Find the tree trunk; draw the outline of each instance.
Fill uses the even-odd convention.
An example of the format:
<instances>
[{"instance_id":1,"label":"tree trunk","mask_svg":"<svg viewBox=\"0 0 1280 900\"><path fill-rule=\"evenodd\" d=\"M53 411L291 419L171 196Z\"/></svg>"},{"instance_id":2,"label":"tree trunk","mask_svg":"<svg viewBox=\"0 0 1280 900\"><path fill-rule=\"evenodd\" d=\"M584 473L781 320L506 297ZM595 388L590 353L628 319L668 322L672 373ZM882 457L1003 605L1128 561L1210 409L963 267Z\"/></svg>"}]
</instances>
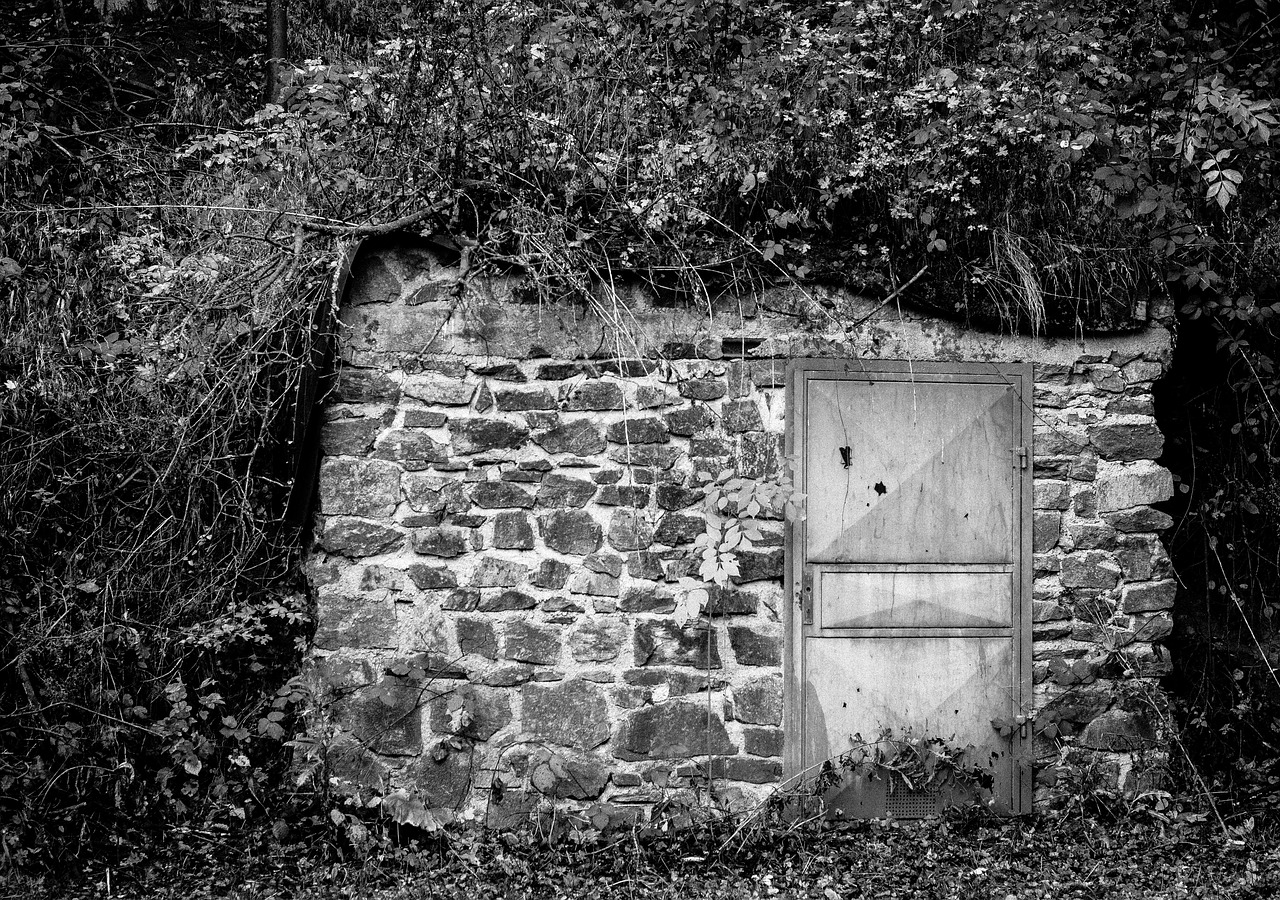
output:
<instances>
[{"instance_id":1,"label":"tree trunk","mask_svg":"<svg viewBox=\"0 0 1280 900\"><path fill-rule=\"evenodd\" d=\"M264 102L270 103L278 102L282 86L281 74L287 52L287 0L267 0L266 15L267 22L266 47L267 62L266 66L264 92Z\"/></svg>"}]
</instances>

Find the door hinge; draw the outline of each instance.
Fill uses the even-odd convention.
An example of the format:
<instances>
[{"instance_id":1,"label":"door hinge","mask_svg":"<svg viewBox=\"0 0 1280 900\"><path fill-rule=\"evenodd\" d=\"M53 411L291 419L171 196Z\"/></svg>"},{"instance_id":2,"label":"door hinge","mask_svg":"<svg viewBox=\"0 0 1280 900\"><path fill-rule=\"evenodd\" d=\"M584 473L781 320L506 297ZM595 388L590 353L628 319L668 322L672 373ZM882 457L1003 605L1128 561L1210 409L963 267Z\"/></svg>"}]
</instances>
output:
<instances>
[{"instance_id":1,"label":"door hinge","mask_svg":"<svg viewBox=\"0 0 1280 900\"><path fill-rule=\"evenodd\" d=\"M808 625L813 623L813 580L811 570L806 567L803 573L800 594L800 599L802 614L802 623Z\"/></svg>"},{"instance_id":2,"label":"door hinge","mask_svg":"<svg viewBox=\"0 0 1280 900\"><path fill-rule=\"evenodd\" d=\"M1028 468L1029 462L1029 457L1028 448L1024 446L1014 448L1018 458L1019 468L1024 470Z\"/></svg>"}]
</instances>

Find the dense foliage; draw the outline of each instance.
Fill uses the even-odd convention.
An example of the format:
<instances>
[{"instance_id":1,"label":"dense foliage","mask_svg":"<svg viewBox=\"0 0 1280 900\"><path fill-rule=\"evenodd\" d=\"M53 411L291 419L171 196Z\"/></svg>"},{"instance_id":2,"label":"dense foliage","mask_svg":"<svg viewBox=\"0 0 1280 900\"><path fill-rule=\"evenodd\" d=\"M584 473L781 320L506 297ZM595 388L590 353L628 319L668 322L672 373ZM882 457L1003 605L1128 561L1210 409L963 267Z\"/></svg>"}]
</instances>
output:
<instances>
[{"instance_id":1,"label":"dense foliage","mask_svg":"<svg viewBox=\"0 0 1280 900\"><path fill-rule=\"evenodd\" d=\"M291 6L291 59L277 93L264 103L261 4L160 2L106 17L88 0L17 1L4 10L0 54L0 299L4 304L0 381L0 806L10 858L51 858L149 811L173 820L228 823L264 815L287 755L281 743L302 691L290 680L306 628L295 563L308 478L303 427L323 361L333 261L348 238L395 222L449 236L475 273L519 265L542 296L570 296L609 313L609 283L638 278L677 301L780 280L829 280L992 327L1063 332L1136 326L1172 299L1184 316L1179 381L1161 414L1187 417L1169 458L1186 484L1175 548L1184 582L1180 663L1194 747L1226 778L1270 792L1280 683L1272 666L1278 556L1275 337L1280 250L1276 181L1274 25L1262 5L1228 10L1185 2L888 2L489 0L297 2Z\"/></svg>"}]
</instances>

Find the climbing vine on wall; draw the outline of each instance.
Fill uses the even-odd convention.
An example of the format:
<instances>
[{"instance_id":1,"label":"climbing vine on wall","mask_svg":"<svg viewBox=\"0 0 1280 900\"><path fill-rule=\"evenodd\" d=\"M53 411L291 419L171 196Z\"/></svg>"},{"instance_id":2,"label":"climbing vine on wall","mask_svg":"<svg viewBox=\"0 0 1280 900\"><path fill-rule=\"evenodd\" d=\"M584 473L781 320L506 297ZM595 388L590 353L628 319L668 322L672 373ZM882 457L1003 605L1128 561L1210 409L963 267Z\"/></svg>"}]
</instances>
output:
<instances>
[{"instance_id":1,"label":"climbing vine on wall","mask_svg":"<svg viewBox=\"0 0 1280 900\"><path fill-rule=\"evenodd\" d=\"M725 587L739 574L737 553L762 539L759 519L782 518L794 522L803 517L804 494L795 489L789 469L784 467L780 475L770 478L747 478L727 468L715 475L706 471L698 471L694 477L706 490L703 508L706 523L704 532L697 537L694 545L699 561L698 573L701 581L687 577L681 580L682 591L676 604L675 617L682 626L699 616L710 598L709 586Z\"/></svg>"}]
</instances>

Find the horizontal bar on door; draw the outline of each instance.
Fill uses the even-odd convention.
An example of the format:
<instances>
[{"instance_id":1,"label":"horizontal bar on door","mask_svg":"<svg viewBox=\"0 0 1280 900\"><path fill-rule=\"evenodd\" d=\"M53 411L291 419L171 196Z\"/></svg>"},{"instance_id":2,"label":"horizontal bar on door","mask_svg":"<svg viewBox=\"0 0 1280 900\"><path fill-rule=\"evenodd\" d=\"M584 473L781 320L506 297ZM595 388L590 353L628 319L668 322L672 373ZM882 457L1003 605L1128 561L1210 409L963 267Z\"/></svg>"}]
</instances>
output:
<instances>
[{"instance_id":1,"label":"horizontal bar on door","mask_svg":"<svg viewBox=\"0 0 1280 900\"><path fill-rule=\"evenodd\" d=\"M930 562L924 563L843 563L807 562L804 566L825 572L872 573L891 573L900 572L918 574L967 572L985 574L1012 574L1015 570L1013 564L995 563L946 564Z\"/></svg>"},{"instance_id":2,"label":"horizontal bar on door","mask_svg":"<svg viewBox=\"0 0 1280 900\"><path fill-rule=\"evenodd\" d=\"M923 627L903 627L899 626L878 628L874 627L843 628L835 627L819 628L808 625L804 639L875 637L880 638L915 637L926 638L986 638L999 637L1012 638L1015 632L1014 628L1008 626L988 627L958 627L952 626L931 628Z\"/></svg>"}]
</instances>

